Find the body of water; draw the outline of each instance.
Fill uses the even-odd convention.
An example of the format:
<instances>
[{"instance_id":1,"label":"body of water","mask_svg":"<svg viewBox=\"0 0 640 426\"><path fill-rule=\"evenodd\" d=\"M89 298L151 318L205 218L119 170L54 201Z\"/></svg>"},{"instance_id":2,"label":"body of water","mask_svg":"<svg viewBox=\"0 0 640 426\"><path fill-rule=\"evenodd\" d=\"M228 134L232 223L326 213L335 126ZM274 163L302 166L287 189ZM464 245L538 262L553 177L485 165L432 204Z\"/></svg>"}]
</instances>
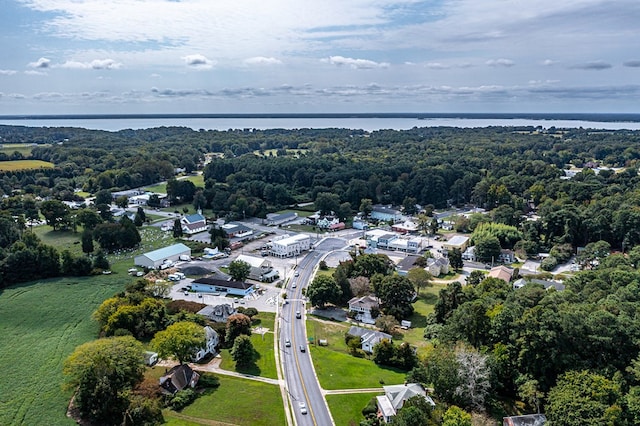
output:
<instances>
[{"instance_id":1,"label":"body of water","mask_svg":"<svg viewBox=\"0 0 640 426\"><path fill-rule=\"evenodd\" d=\"M470 116L450 117L426 116L419 118L415 116L400 117L394 116L361 116L349 117L345 116L315 117L309 116L287 117L239 116L215 117L171 116L129 117L123 116L103 118L99 116L70 117L0 117L0 125L16 125L32 127L75 127L98 130L113 131L128 129L140 129L173 126L187 127L196 130L262 129L343 128L371 131L386 129L405 130L417 127L438 127L479 128L495 126L512 126L517 127L534 126L564 128L575 128L613 130L640 130L640 115L635 119L630 119L626 116L618 121L613 120L610 115L604 116L602 121L598 121L597 115L584 119L553 118L553 115L541 118L533 117L510 117L506 116L486 117Z\"/></svg>"}]
</instances>

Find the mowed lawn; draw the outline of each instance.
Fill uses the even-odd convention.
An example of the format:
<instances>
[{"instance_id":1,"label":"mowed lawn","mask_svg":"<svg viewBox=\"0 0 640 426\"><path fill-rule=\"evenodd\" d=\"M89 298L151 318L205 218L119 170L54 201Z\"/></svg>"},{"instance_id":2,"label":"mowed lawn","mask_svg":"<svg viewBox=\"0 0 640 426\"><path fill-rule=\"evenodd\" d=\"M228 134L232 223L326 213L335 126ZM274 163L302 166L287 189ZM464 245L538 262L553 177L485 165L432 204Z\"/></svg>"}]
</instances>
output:
<instances>
[{"instance_id":1,"label":"mowed lawn","mask_svg":"<svg viewBox=\"0 0 640 426\"><path fill-rule=\"evenodd\" d=\"M106 299L122 289L132 279L124 274L107 276L53 279L14 286L0 291L0 356L3 372L0 376L0 425L71 425L76 423L66 417L66 410L71 393L60 388L63 382L62 363L78 345L96 338L98 325L91 319L91 313Z\"/></svg>"},{"instance_id":2,"label":"mowed lawn","mask_svg":"<svg viewBox=\"0 0 640 426\"><path fill-rule=\"evenodd\" d=\"M259 327L268 328L269 332L265 333L263 338L260 334L252 333L251 340L257 353L256 358L253 364L245 367L237 367L231 356L229 348L221 351L222 362L220 367L226 370L277 379L277 374L275 362L274 345L274 313L266 313L262 312L254 318L254 323L253 327Z\"/></svg>"},{"instance_id":3,"label":"mowed lawn","mask_svg":"<svg viewBox=\"0 0 640 426\"><path fill-rule=\"evenodd\" d=\"M384 394L382 391L378 393L364 393L332 395L327 395L326 398L331 414L336 425L359 425L364 418L362 414L362 410L369 402L373 397Z\"/></svg>"},{"instance_id":4,"label":"mowed lawn","mask_svg":"<svg viewBox=\"0 0 640 426\"><path fill-rule=\"evenodd\" d=\"M168 410L163 412L167 424L172 426L183 425L214 424L218 422L236 425L259 426L284 425L285 421L284 407L280 391L278 386L251 380L219 375L220 385L217 389L208 390L193 403L178 413Z\"/></svg>"},{"instance_id":5,"label":"mowed lawn","mask_svg":"<svg viewBox=\"0 0 640 426\"><path fill-rule=\"evenodd\" d=\"M55 164L40 160L14 160L12 161L0 161L0 171L32 170L35 169L53 168Z\"/></svg>"}]
</instances>

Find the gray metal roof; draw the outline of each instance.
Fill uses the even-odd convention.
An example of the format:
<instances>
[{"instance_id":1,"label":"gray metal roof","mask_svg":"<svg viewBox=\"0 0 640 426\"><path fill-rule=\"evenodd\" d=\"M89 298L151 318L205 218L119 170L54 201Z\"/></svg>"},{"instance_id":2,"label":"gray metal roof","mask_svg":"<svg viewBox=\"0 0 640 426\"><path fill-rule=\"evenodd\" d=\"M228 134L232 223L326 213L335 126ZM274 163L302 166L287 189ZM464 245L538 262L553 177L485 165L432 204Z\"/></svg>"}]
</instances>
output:
<instances>
[{"instance_id":1,"label":"gray metal roof","mask_svg":"<svg viewBox=\"0 0 640 426\"><path fill-rule=\"evenodd\" d=\"M183 243L179 243L169 246L143 254L143 255L155 262L161 260L174 256L182 254L186 252L190 253L191 249Z\"/></svg>"}]
</instances>

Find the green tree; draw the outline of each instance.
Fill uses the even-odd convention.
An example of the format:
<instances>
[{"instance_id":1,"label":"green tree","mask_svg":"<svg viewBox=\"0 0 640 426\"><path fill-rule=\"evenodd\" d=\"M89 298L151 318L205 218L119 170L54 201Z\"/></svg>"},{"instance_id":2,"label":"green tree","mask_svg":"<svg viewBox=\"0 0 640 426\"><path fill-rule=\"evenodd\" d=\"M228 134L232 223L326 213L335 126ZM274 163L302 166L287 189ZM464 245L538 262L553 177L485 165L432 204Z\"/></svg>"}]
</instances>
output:
<instances>
[{"instance_id":1,"label":"green tree","mask_svg":"<svg viewBox=\"0 0 640 426\"><path fill-rule=\"evenodd\" d=\"M142 344L129 336L124 336L97 340L78 346L70 356L64 362L63 373L65 377L65 387L76 390L75 399L75 404L82 416L97 424L112 425L117 425L121 424L125 412L129 405L128 393L136 384L142 380L144 369Z\"/></svg>"},{"instance_id":2,"label":"green tree","mask_svg":"<svg viewBox=\"0 0 640 426\"><path fill-rule=\"evenodd\" d=\"M380 282L375 288L376 293L381 301L381 309L385 314L394 316L398 320L409 318L413 312L412 301L415 295L413 285L408 278L397 275L393 275L383 277Z\"/></svg>"},{"instance_id":3,"label":"green tree","mask_svg":"<svg viewBox=\"0 0 640 426\"><path fill-rule=\"evenodd\" d=\"M342 294L342 291L333 278L323 275L319 275L313 280L307 289L306 294L312 305L323 309L327 303L338 303Z\"/></svg>"},{"instance_id":4,"label":"green tree","mask_svg":"<svg viewBox=\"0 0 640 426\"><path fill-rule=\"evenodd\" d=\"M176 218L175 220L174 218L173 229L172 234L174 238L182 238L183 234L182 224L180 219Z\"/></svg>"},{"instance_id":5,"label":"green tree","mask_svg":"<svg viewBox=\"0 0 640 426\"><path fill-rule=\"evenodd\" d=\"M246 335L251 335L251 319L249 316L239 313L232 315L228 317L226 325L226 335L225 340L230 346L234 342L236 337L243 334Z\"/></svg>"},{"instance_id":6,"label":"green tree","mask_svg":"<svg viewBox=\"0 0 640 426\"><path fill-rule=\"evenodd\" d=\"M475 253L477 258L482 261L486 262L495 261L500 257L501 247L499 239L495 236L491 235L483 235L481 236L474 237L475 249Z\"/></svg>"},{"instance_id":7,"label":"green tree","mask_svg":"<svg viewBox=\"0 0 640 426\"><path fill-rule=\"evenodd\" d=\"M399 327L399 323L396 318L390 315L381 315L376 319L375 324L381 331L391 334L398 325Z\"/></svg>"},{"instance_id":8,"label":"green tree","mask_svg":"<svg viewBox=\"0 0 640 426\"><path fill-rule=\"evenodd\" d=\"M618 384L598 374L582 370L584 371L570 371L561 375L558 379L557 385L549 391L546 408L546 414L549 421L554 425L572 426L593 425L609 425L618 424L622 417L621 406L621 393Z\"/></svg>"},{"instance_id":9,"label":"green tree","mask_svg":"<svg viewBox=\"0 0 640 426\"><path fill-rule=\"evenodd\" d=\"M79 210L76 214L76 219L77 223L81 225L86 229L93 230L96 226L102 222L102 218L93 210L87 208Z\"/></svg>"},{"instance_id":10,"label":"green tree","mask_svg":"<svg viewBox=\"0 0 640 426\"><path fill-rule=\"evenodd\" d=\"M365 218L368 218L372 211L372 200L368 198L362 198L360 203L359 210L361 212L362 212Z\"/></svg>"},{"instance_id":11,"label":"green tree","mask_svg":"<svg viewBox=\"0 0 640 426\"><path fill-rule=\"evenodd\" d=\"M447 410L443 415L443 426L472 426L472 416L464 410L454 405L447 409Z\"/></svg>"},{"instance_id":12,"label":"green tree","mask_svg":"<svg viewBox=\"0 0 640 426\"><path fill-rule=\"evenodd\" d=\"M234 340L233 346L231 350L231 354L232 358L236 363L237 365L242 366L250 365L253 362L255 350L253 345L249 336L243 334L236 337Z\"/></svg>"},{"instance_id":13,"label":"green tree","mask_svg":"<svg viewBox=\"0 0 640 426\"><path fill-rule=\"evenodd\" d=\"M432 275L428 271L423 268L418 267L414 267L407 272L407 277L415 287L417 294L420 294L420 290L429 287L433 284L431 283Z\"/></svg>"},{"instance_id":14,"label":"green tree","mask_svg":"<svg viewBox=\"0 0 640 426\"><path fill-rule=\"evenodd\" d=\"M327 215L333 212L338 212L340 205L340 199L338 195L330 192L322 192L317 194L315 202L316 209L320 210L322 215Z\"/></svg>"},{"instance_id":15,"label":"green tree","mask_svg":"<svg viewBox=\"0 0 640 426\"><path fill-rule=\"evenodd\" d=\"M81 238L82 248L83 253L89 254L93 252L94 251L93 238L91 230L87 229L85 229L82 234Z\"/></svg>"},{"instance_id":16,"label":"green tree","mask_svg":"<svg viewBox=\"0 0 640 426\"><path fill-rule=\"evenodd\" d=\"M454 248L456 249L450 250L448 252L448 256L450 264L453 269L457 271L462 269L464 265L464 263L462 257L462 253L460 249Z\"/></svg>"},{"instance_id":17,"label":"green tree","mask_svg":"<svg viewBox=\"0 0 640 426\"><path fill-rule=\"evenodd\" d=\"M40 210L48 225L53 227L54 230L68 228L70 219L70 214L69 209L63 202L56 200L50 200L48 201L44 201L40 206Z\"/></svg>"},{"instance_id":18,"label":"green tree","mask_svg":"<svg viewBox=\"0 0 640 426\"><path fill-rule=\"evenodd\" d=\"M193 359L199 349L205 346L205 333L202 327L192 322L184 321L178 322L171 325L165 330L157 332L150 345L156 350L161 358L174 357L182 364Z\"/></svg>"},{"instance_id":19,"label":"green tree","mask_svg":"<svg viewBox=\"0 0 640 426\"><path fill-rule=\"evenodd\" d=\"M235 260L237 261L232 261L229 265L229 273L234 281L238 281L243 282L247 279L249 275L251 270L251 266L247 262L241 261Z\"/></svg>"}]
</instances>

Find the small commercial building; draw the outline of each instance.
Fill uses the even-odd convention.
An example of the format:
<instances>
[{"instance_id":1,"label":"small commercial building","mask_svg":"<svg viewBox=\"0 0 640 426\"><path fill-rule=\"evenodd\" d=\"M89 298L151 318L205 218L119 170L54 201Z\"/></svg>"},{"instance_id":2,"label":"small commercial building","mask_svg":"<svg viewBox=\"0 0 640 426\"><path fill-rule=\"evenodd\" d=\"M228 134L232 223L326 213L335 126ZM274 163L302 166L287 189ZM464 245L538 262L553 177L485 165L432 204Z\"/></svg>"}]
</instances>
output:
<instances>
[{"instance_id":1,"label":"small commercial building","mask_svg":"<svg viewBox=\"0 0 640 426\"><path fill-rule=\"evenodd\" d=\"M273 213L267 214L266 220L266 224L270 226L278 226L288 222L290 222L298 218L298 214L295 212L286 212L281 214Z\"/></svg>"},{"instance_id":2,"label":"small commercial building","mask_svg":"<svg viewBox=\"0 0 640 426\"><path fill-rule=\"evenodd\" d=\"M204 277L192 281L190 290L201 293L225 293L238 296L246 296L250 294L254 291L254 285L250 283L229 280L227 281L210 277Z\"/></svg>"},{"instance_id":3,"label":"small commercial building","mask_svg":"<svg viewBox=\"0 0 640 426\"><path fill-rule=\"evenodd\" d=\"M468 245L469 241L469 237L457 235L447 241L442 243L442 249L447 250L452 250L457 249L464 253Z\"/></svg>"},{"instance_id":4,"label":"small commercial building","mask_svg":"<svg viewBox=\"0 0 640 426\"><path fill-rule=\"evenodd\" d=\"M179 260L181 256L191 256L191 249L184 244L179 243L139 255L134 257L134 265L150 269L156 269L161 268L161 266L170 262L175 262Z\"/></svg>"},{"instance_id":5,"label":"small commercial building","mask_svg":"<svg viewBox=\"0 0 640 426\"><path fill-rule=\"evenodd\" d=\"M298 255L305 251L309 250L311 245L311 240L309 236L304 234L297 234L273 241L270 248L270 253L274 256L282 258L289 257L293 257Z\"/></svg>"},{"instance_id":6,"label":"small commercial building","mask_svg":"<svg viewBox=\"0 0 640 426\"><path fill-rule=\"evenodd\" d=\"M370 217L375 220L388 222L395 223L399 222L403 220L403 215L399 210L395 209L390 206L378 205L374 205L371 212Z\"/></svg>"}]
</instances>

